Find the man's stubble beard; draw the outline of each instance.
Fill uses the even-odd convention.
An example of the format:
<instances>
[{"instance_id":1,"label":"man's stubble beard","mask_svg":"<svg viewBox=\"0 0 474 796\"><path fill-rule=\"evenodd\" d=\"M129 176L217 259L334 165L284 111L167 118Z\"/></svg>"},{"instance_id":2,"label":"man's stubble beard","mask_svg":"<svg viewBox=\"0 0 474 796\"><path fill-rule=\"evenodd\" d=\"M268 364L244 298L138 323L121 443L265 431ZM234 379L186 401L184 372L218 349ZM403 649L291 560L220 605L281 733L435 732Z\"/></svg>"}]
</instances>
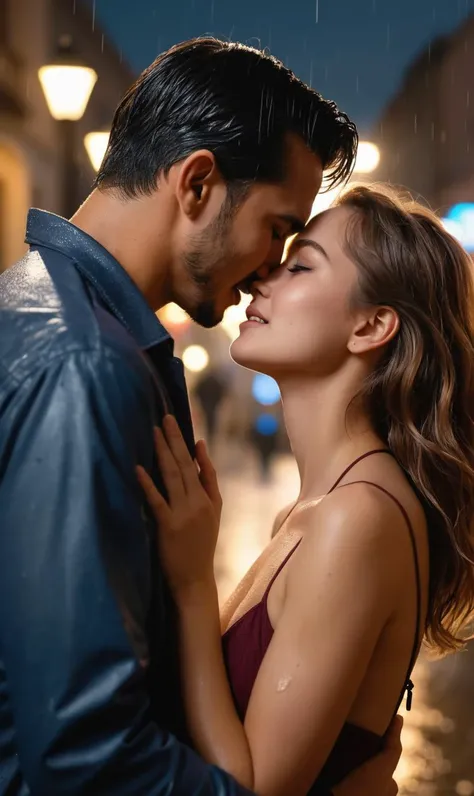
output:
<instances>
[{"instance_id":1,"label":"man's stubble beard","mask_svg":"<svg viewBox=\"0 0 474 796\"><path fill-rule=\"evenodd\" d=\"M222 313L217 312L215 304L215 297L212 295L213 275L226 266L226 260L231 259L231 253L228 249L232 217L223 209L217 218L203 231L199 237L193 240L189 251L183 255L185 272L200 296L206 291L212 294L199 301L188 312L194 321L205 328L213 328L222 321Z\"/></svg>"}]
</instances>

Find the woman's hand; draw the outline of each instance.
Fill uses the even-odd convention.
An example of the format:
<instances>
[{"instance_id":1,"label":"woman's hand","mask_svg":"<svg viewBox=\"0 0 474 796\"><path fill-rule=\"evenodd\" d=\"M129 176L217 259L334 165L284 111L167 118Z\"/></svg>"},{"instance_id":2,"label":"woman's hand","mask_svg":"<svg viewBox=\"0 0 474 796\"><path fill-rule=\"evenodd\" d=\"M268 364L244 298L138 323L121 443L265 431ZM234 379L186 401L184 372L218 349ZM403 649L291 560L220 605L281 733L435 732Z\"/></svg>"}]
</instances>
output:
<instances>
[{"instance_id":1,"label":"woman's hand","mask_svg":"<svg viewBox=\"0 0 474 796\"><path fill-rule=\"evenodd\" d=\"M213 562L218 535L222 504L215 471L207 453L204 441L199 441L196 446L196 460L192 460L175 418L168 414L163 421L164 433L155 427L155 443L159 466L168 495L167 501L157 489L149 475L141 466L137 466L137 474L157 523L160 558L175 598L186 595L197 587L214 583Z\"/></svg>"}]
</instances>

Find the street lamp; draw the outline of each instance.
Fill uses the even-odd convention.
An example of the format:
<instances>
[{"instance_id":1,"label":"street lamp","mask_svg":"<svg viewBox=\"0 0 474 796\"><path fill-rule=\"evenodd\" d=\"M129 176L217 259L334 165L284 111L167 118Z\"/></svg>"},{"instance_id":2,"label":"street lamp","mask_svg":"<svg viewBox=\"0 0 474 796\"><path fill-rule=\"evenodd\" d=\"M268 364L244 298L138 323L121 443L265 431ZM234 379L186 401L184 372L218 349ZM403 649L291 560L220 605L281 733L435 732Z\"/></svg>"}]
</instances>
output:
<instances>
[{"instance_id":1,"label":"street lamp","mask_svg":"<svg viewBox=\"0 0 474 796\"><path fill-rule=\"evenodd\" d=\"M360 141L358 147L353 174L368 174L374 171L380 163L380 152L378 147L374 143L366 141ZM328 209L335 201L346 186L351 184L351 180L345 185L340 185L335 188L317 195L312 208L311 217ZM359 182L363 181L362 177Z\"/></svg>"},{"instance_id":2,"label":"street lamp","mask_svg":"<svg viewBox=\"0 0 474 796\"><path fill-rule=\"evenodd\" d=\"M97 78L97 73L73 54L71 36L62 36L59 43L57 56L53 62L40 68L38 74L50 113L58 122L61 137L62 153L62 212L68 219L76 210L76 182L74 148L74 123L81 119L85 111Z\"/></svg>"},{"instance_id":3,"label":"street lamp","mask_svg":"<svg viewBox=\"0 0 474 796\"><path fill-rule=\"evenodd\" d=\"M380 161L380 152L378 147L374 143L367 141L360 141L357 152L356 161L354 169L354 173L371 173L376 169Z\"/></svg>"},{"instance_id":4,"label":"street lamp","mask_svg":"<svg viewBox=\"0 0 474 796\"><path fill-rule=\"evenodd\" d=\"M108 145L110 134L108 131L97 131L88 133L84 138L84 143L92 165L93 169L98 172L102 163Z\"/></svg>"}]
</instances>

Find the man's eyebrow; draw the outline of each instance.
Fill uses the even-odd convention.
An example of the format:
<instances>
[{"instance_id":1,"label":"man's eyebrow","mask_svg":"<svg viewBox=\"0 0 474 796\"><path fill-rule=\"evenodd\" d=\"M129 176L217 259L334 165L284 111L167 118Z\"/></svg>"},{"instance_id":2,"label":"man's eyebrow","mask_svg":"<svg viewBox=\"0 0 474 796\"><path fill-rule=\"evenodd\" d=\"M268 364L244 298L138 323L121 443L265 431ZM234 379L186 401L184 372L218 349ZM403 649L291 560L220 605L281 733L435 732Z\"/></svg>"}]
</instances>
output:
<instances>
[{"instance_id":1,"label":"man's eyebrow","mask_svg":"<svg viewBox=\"0 0 474 796\"><path fill-rule=\"evenodd\" d=\"M305 223L301 219L296 216L289 214L279 214L278 217L280 220L289 225L291 234L295 234L301 232L305 227Z\"/></svg>"},{"instance_id":2,"label":"man's eyebrow","mask_svg":"<svg viewBox=\"0 0 474 796\"><path fill-rule=\"evenodd\" d=\"M290 256L302 248L309 247L311 248L323 256L330 263L330 259L326 251L321 244L311 239L307 239L299 237L293 240L289 248L287 256Z\"/></svg>"}]
</instances>

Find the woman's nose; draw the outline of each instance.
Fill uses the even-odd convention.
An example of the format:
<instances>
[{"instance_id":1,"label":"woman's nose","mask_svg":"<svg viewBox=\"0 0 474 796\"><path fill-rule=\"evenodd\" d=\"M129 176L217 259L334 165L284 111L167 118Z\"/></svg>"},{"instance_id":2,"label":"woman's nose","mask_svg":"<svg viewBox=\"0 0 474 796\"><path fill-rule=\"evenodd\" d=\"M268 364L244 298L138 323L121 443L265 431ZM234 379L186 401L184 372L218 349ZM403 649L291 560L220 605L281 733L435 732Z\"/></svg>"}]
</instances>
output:
<instances>
[{"instance_id":1,"label":"woman's nose","mask_svg":"<svg viewBox=\"0 0 474 796\"><path fill-rule=\"evenodd\" d=\"M252 295L259 294L268 299L270 296L275 279L273 273L275 272L271 272L266 278L258 278L253 281L250 286L250 291Z\"/></svg>"}]
</instances>

